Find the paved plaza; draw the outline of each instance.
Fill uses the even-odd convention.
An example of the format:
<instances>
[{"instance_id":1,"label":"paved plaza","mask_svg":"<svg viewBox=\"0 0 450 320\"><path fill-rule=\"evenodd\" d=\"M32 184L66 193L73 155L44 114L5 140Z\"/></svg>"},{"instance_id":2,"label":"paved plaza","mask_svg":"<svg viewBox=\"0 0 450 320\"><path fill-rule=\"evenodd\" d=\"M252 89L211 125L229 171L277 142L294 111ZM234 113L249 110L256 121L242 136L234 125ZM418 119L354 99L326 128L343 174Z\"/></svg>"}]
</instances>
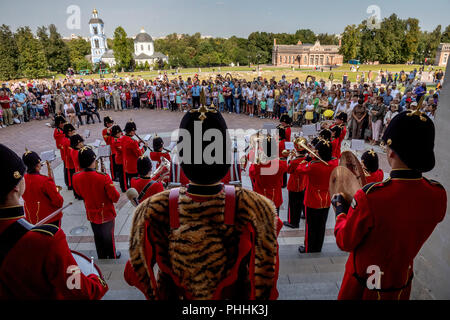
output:
<instances>
[{"instance_id":1,"label":"paved plaza","mask_svg":"<svg viewBox=\"0 0 450 320\"><path fill-rule=\"evenodd\" d=\"M305 221L302 219L300 230L283 229L279 238L280 252L280 273L278 283L280 299L300 300L317 299L335 300L337 297L348 255L337 248L334 235L334 213L331 209L328 217L324 248L322 253L300 255L297 250L298 246L303 243L305 232ZM123 279L123 271L128 258L128 241L134 208L123 194L116 206L117 216L115 226L116 248L123 253L121 259L114 261L97 261L110 288L104 299L110 300L137 299L144 299L143 295L136 289L128 286ZM46 126L47 121L42 120L0 129L0 142L22 155L26 147L38 153L55 148L52 129ZM65 189L61 191L66 203L73 202L72 206L65 211L62 221L62 228L66 234L70 248L91 257L97 258L91 227L86 218L83 202L75 200L72 192ZM164 138L166 145L170 143L170 133L177 128L184 114L165 111L138 110L118 112L102 112L101 117L109 115L123 128L126 122L132 119L137 124L139 136L157 133ZM243 115L225 114L224 116L230 129L262 129L264 123L271 122L277 125L275 121L252 118ZM86 144L94 143L98 139L102 139L101 134L103 124L81 126L78 132L83 135L85 130L90 130L90 137ZM420 282L415 280L413 286L412 299L431 299L432 297L423 287ZM62 161L59 159L52 164L57 185L64 185ZM287 190L283 190L284 203L280 213L282 221L287 219ZM376 148L380 156L380 163L383 170L389 173L387 162L380 149ZM244 187L251 188L248 172L243 174ZM349 142L345 141L343 150L349 149ZM301 130L294 128L293 134ZM43 169L43 174L48 173Z\"/></svg>"}]
</instances>

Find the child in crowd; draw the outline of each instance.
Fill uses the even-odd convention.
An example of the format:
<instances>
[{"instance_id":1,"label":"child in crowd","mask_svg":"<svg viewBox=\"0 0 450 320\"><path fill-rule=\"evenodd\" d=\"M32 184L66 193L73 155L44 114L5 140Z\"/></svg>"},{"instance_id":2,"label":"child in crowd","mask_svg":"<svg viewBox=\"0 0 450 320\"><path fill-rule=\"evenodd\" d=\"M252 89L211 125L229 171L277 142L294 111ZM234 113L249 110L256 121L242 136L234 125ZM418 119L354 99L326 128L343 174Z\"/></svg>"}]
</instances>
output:
<instances>
[{"instance_id":1,"label":"child in crowd","mask_svg":"<svg viewBox=\"0 0 450 320\"><path fill-rule=\"evenodd\" d=\"M24 110L22 104L18 104L16 108L17 115L20 122L23 123L24 121Z\"/></svg>"},{"instance_id":2,"label":"child in crowd","mask_svg":"<svg viewBox=\"0 0 450 320\"><path fill-rule=\"evenodd\" d=\"M222 91L219 91L218 96L219 106L219 110L220 112L224 112L224 108L225 102L224 97Z\"/></svg>"},{"instance_id":3,"label":"child in crowd","mask_svg":"<svg viewBox=\"0 0 450 320\"><path fill-rule=\"evenodd\" d=\"M262 100L260 102L260 118L263 119L265 118L266 109L267 105L267 102L265 97L262 97Z\"/></svg>"},{"instance_id":4,"label":"child in crowd","mask_svg":"<svg viewBox=\"0 0 450 320\"><path fill-rule=\"evenodd\" d=\"M267 118L269 118L269 119L273 117L273 114L275 101L272 94L271 94L267 100Z\"/></svg>"}]
</instances>

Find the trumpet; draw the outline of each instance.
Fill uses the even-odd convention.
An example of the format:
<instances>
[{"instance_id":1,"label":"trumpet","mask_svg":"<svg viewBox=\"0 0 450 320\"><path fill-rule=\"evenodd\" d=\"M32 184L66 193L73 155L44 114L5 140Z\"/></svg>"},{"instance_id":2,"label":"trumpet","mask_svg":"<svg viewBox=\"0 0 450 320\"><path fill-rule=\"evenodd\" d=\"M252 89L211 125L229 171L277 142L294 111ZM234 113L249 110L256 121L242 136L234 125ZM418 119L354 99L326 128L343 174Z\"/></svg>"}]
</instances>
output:
<instances>
[{"instance_id":1,"label":"trumpet","mask_svg":"<svg viewBox=\"0 0 450 320\"><path fill-rule=\"evenodd\" d=\"M54 174L49 161L44 162L46 163L48 173L48 177L52 179L54 181L55 181ZM57 185L56 187L58 192L61 192L63 188L62 187Z\"/></svg>"}]
</instances>

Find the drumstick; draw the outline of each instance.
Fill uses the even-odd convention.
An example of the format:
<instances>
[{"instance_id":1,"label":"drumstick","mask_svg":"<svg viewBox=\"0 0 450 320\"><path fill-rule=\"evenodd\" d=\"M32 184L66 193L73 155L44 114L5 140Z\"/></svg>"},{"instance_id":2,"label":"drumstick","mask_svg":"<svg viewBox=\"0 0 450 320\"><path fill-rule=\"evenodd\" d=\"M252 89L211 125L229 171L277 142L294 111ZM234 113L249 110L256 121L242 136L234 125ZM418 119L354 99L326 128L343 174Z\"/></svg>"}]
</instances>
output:
<instances>
[{"instance_id":1,"label":"drumstick","mask_svg":"<svg viewBox=\"0 0 450 320\"><path fill-rule=\"evenodd\" d=\"M71 201L69 204L58 210L48 216L44 219L40 221L35 225L36 227L41 226L43 225L49 221L53 218L55 217L64 210L73 204Z\"/></svg>"}]
</instances>

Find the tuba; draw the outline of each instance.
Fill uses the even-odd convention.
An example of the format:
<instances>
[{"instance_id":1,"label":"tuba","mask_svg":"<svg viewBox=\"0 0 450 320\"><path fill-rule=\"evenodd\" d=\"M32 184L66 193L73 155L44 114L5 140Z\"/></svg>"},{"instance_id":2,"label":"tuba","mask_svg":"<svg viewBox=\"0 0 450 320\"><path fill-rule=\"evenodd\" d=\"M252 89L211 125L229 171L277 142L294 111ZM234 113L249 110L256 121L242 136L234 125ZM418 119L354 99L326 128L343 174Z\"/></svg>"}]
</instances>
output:
<instances>
[{"instance_id":1,"label":"tuba","mask_svg":"<svg viewBox=\"0 0 450 320\"><path fill-rule=\"evenodd\" d=\"M152 180L156 177L158 177L158 179L154 181L161 182L171 177L170 176L171 162L166 159L165 157L161 157L161 163L159 167L154 171L150 177L151 181Z\"/></svg>"}]
</instances>

